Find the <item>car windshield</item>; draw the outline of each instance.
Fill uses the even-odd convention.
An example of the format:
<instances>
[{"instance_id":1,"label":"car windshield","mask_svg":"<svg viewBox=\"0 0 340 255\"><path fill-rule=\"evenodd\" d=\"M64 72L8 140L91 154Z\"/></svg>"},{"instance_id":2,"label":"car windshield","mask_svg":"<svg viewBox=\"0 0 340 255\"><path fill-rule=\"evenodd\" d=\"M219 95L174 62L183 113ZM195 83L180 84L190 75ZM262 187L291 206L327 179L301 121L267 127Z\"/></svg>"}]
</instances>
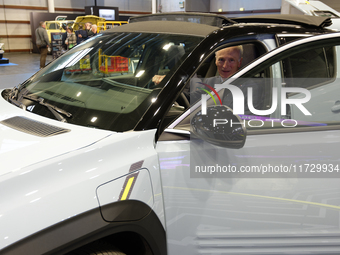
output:
<instances>
[{"instance_id":1,"label":"car windshield","mask_svg":"<svg viewBox=\"0 0 340 255\"><path fill-rule=\"evenodd\" d=\"M171 76L185 58L203 38L194 36L148 33L111 33L107 34L100 34L75 47L51 63L20 86L17 101L25 105L26 110L46 117L63 120L69 123L85 126L121 132L133 129L150 106L156 99L159 93L166 82L167 78ZM156 75L162 76L162 81L157 85L151 79ZM56 118L56 114L64 116L60 118Z\"/></svg>"}]
</instances>

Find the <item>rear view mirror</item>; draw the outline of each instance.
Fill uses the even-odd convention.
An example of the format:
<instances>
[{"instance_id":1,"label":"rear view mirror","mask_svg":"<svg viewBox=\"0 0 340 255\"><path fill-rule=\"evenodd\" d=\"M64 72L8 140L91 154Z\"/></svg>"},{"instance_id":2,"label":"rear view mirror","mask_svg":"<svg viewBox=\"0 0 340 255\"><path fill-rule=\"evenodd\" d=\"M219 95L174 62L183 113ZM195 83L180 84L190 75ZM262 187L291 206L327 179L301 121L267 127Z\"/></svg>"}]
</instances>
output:
<instances>
[{"instance_id":1,"label":"rear view mirror","mask_svg":"<svg viewBox=\"0 0 340 255\"><path fill-rule=\"evenodd\" d=\"M207 108L206 114L203 114L201 110L195 114L191 118L191 128L192 133L197 137L210 143L221 147L237 149L243 147L245 143L246 137L246 130L243 124L241 119L237 116L233 114L232 110L229 107L222 105L218 106L211 106Z\"/></svg>"}]
</instances>

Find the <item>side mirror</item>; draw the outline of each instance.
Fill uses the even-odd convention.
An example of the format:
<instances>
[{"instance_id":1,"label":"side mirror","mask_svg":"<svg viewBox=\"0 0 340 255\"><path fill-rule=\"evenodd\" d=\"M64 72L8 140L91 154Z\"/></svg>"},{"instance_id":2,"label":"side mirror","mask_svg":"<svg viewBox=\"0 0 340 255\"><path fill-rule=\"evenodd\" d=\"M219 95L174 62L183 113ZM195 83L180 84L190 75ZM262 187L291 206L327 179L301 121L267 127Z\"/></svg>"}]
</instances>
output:
<instances>
[{"instance_id":1,"label":"side mirror","mask_svg":"<svg viewBox=\"0 0 340 255\"><path fill-rule=\"evenodd\" d=\"M194 116L191 117L191 132L197 137L207 142L221 147L237 149L241 148L244 146L246 138L246 128L242 124L242 120L237 116L233 115L232 111L229 107L222 105L218 106L213 106L207 107L207 111L206 114L202 114L202 111L197 112Z\"/></svg>"}]
</instances>

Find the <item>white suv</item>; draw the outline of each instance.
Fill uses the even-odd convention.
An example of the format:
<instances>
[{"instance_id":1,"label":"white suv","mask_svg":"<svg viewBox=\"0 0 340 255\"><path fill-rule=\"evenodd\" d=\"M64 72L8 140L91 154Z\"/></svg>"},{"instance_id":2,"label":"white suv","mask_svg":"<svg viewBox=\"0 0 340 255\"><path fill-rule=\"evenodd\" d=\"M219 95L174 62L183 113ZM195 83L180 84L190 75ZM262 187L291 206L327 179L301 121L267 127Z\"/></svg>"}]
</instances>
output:
<instances>
[{"instance_id":1,"label":"white suv","mask_svg":"<svg viewBox=\"0 0 340 255\"><path fill-rule=\"evenodd\" d=\"M182 18L196 23L171 20L180 17L162 14L144 17L152 21L131 20L130 24L108 30L69 51L17 87L1 91L0 106L0 254L4 254L245 254L340 254L340 237L339 222L340 204L339 154L337 147L340 143L340 92L338 79L340 64L340 34L329 31L323 27L328 22L328 18L290 16L245 18L233 20L214 15L183 14ZM205 78L216 75L215 52L223 48L243 44L243 67L229 79L209 90L204 87ZM248 82L262 87L261 108L234 115L228 103L229 88L237 89ZM190 103L185 95L192 81L199 81L203 92L199 101ZM151 79L156 75L165 76L158 85ZM234 95L234 103L242 107L238 96Z\"/></svg>"}]
</instances>

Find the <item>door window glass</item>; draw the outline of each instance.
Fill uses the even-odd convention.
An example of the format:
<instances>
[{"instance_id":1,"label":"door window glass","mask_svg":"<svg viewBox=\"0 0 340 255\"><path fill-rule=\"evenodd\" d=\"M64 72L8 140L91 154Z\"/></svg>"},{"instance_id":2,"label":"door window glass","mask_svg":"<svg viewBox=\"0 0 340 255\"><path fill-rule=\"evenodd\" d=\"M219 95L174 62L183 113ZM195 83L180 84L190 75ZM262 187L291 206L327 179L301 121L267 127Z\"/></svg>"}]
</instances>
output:
<instances>
[{"instance_id":1,"label":"door window glass","mask_svg":"<svg viewBox=\"0 0 340 255\"><path fill-rule=\"evenodd\" d=\"M56 26L56 24L54 23L50 23L48 29L57 29Z\"/></svg>"},{"instance_id":2,"label":"door window glass","mask_svg":"<svg viewBox=\"0 0 340 255\"><path fill-rule=\"evenodd\" d=\"M184 92L187 96L191 104L195 103L201 98L201 94L213 92L212 91L211 87L215 88L215 84L221 84L228 78L257 58L265 53L266 51L262 45L258 42L249 42L244 44L232 45L227 45L223 48L219 48L215 53L207 57L203 62L189 82L184 90Z\"/></svg>"},{"instance_id":3,"label":"door window glass","mask_svg":"<svg viewBox=\"0 0 340 255\"><path fill-rule=\"evenodd\" d=\"M314 127L331 126L340 122L340 100L339 81L337 75L337 62L339 59L338 55L340 48L340 42L333 40L324 40L302 45L287 50L264 62L233 82L231 84L241 89L244 96L244 114L240 114L241 118L245 120L247 129L279 128L298 127ZM235 107L232 100L236 98L229 90L225 89L223 96L223 103L231 108ZM252 90L252 97L250 97L249 91L250 87Z\"/></svg>"}]
</instances>

